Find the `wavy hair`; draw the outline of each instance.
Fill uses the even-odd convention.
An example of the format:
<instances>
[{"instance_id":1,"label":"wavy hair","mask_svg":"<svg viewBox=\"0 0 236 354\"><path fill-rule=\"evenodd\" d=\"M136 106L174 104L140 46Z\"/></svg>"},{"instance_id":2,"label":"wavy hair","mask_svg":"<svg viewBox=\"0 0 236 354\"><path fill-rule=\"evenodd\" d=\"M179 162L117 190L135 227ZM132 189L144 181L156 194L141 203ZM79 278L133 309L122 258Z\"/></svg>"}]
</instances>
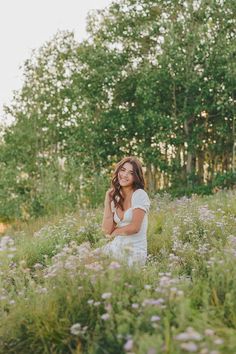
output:
<instances>
[{"instance_id":1,"label":"wavy hair","mask_svg":"<svg viewBox=\"0 0 236 354\"><path fill-rule=\"evenodd\" d=\"M123 158L121 161L116 164L114 172L112 177L111 186L113 189L111 192L112 199L116 208L118 205L124 212L124 205L123 207L124 199L120 192L121 188L121 187L118 180L118 174L123 165L128 162L128 163L132 164L133 168L133 178L134 176L133 189L134 191L138 189L144 189L145 185L142 166L141 162L135 157L134 156L130 156Z\"/></svg>"}]
</instances>

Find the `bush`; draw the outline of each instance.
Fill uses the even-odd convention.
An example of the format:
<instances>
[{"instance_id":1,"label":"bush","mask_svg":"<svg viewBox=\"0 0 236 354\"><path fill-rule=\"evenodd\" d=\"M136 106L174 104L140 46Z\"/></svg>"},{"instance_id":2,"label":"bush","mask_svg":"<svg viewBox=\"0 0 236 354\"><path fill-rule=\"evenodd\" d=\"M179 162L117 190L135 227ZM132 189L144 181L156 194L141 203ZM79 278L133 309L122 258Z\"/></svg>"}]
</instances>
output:
<instances>
[{"instance_id":1,"label":"bush","mask_svg":"<svg viewBox=\"0 0 236 354\"><path fill-rule=\"evenodd\" d=\"M194 185L196 186L186 187L181 187L173 189L171 188L167 190L164 191L167 192L174 198L178 198L184 196L188 196L189 198L192 194L203 195L208 195L212 194L212 186L210 185Z\"/></svg>"},{"instance_id":2,"label":"bush","mask_svg":"<svg viewBox=\"0 0 236 354\"><path fill-rule=\"evenodd\" d=\"M226 172L224 173L217 173L214 177L212 182L212 186L215 187L222 188L226 188L228 189L236 187L236 172Z\"/></svg>"}]
</instances>

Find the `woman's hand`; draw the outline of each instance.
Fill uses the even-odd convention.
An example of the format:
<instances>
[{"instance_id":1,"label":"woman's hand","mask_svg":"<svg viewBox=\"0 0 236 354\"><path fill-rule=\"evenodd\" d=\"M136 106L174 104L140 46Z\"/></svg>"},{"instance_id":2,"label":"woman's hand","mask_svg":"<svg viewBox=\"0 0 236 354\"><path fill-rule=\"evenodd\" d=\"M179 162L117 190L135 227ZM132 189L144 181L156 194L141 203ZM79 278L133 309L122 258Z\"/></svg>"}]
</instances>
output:
<instances>
[{"instance_id":1,"label":"woman's hand","mask_svg":"<svg viewBox=\"0 0 236 354\"><path fill-rule=\"evenodd\" d=\"M107 233L106 238L111 241L111 240L115 239L114 238L113 234L108 234Z\"/></svg>"},{"instance_id":2,"label":"woman's hand","mask_svg":"<svg viewBox=\"0 0 236 354\"><path fill-rule=\"evenodd\" d=\"M115 238L118 234L117 232L117 228L115 228L111 234L111 236L110 234L111 238Z\"/></svg>"},{"instance_id":3,"label":"woman's hand","mask_svg":"<svg viewBox=\"0 0 236 354\"><path fill-rule=\"evenodd\" d=\"M104 209L102 225L102 231L106 234L111 234L114 228L114 220L112 202L111 204L113 194L113 190L111 187L106 193L104 203Z\"/></svg>"},{"instance_id":4,"label":"woman's hand","mask_svg":"<svg viewBox=\"0 0 236 354\"><path fill-rule=\"evenodd\" d=\"M107 190L105 197L105 203L111 203L112 199L112 193L114 190L115 189L111 188Z\"/></svg>"}]
</instances>

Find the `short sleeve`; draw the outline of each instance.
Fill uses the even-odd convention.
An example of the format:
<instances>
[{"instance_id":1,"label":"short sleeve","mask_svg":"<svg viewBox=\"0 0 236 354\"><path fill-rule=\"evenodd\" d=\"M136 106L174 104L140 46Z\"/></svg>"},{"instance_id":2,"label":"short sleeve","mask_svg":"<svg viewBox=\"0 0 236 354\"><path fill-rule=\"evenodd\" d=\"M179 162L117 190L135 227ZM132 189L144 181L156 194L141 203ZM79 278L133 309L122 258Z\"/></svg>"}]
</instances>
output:
<instances>
[{"instance_id":1,"label":"short sleeve","mask_svg":"<svg viewBox=\"0 0 236 354\"><path fill-rule=\"evenodd\" d=\"M132 208L134 209L138 208L143 209L146 213L149 211L150 205L150 201L148 196L146 192L142 189L139 189L134 192L133 199Z\"/></svg>"}]
</instances>

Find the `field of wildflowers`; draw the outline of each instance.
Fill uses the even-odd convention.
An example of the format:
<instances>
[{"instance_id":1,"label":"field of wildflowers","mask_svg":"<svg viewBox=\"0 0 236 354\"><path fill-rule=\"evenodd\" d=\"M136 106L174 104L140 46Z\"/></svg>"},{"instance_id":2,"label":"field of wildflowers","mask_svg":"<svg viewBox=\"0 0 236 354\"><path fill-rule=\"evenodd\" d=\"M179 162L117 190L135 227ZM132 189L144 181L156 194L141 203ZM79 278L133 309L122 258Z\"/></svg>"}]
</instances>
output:
<instances>
[{"instance_id":1,"label":"field of wildflowers","mask_svg":"<svg viewBox=\"0 0 236 354\"><path fill-rule=\"evenodd\" d=\"M146 267L128 269L125 264L98 254L94 250L107 242L101 231L102 209L92 211L81 210L76 213L39 224L34 223L10 229L0 238L0 312L1 316L0 335L0 353L60 353L119 354L198 353L203 354L236 353L236 191L222 191L213 196L202 197L196 196L172 200L168 194L162 196L158 195L152 200L152 206L149 216L148 240L149 254Z\"/></svg>"}]
</instances>

